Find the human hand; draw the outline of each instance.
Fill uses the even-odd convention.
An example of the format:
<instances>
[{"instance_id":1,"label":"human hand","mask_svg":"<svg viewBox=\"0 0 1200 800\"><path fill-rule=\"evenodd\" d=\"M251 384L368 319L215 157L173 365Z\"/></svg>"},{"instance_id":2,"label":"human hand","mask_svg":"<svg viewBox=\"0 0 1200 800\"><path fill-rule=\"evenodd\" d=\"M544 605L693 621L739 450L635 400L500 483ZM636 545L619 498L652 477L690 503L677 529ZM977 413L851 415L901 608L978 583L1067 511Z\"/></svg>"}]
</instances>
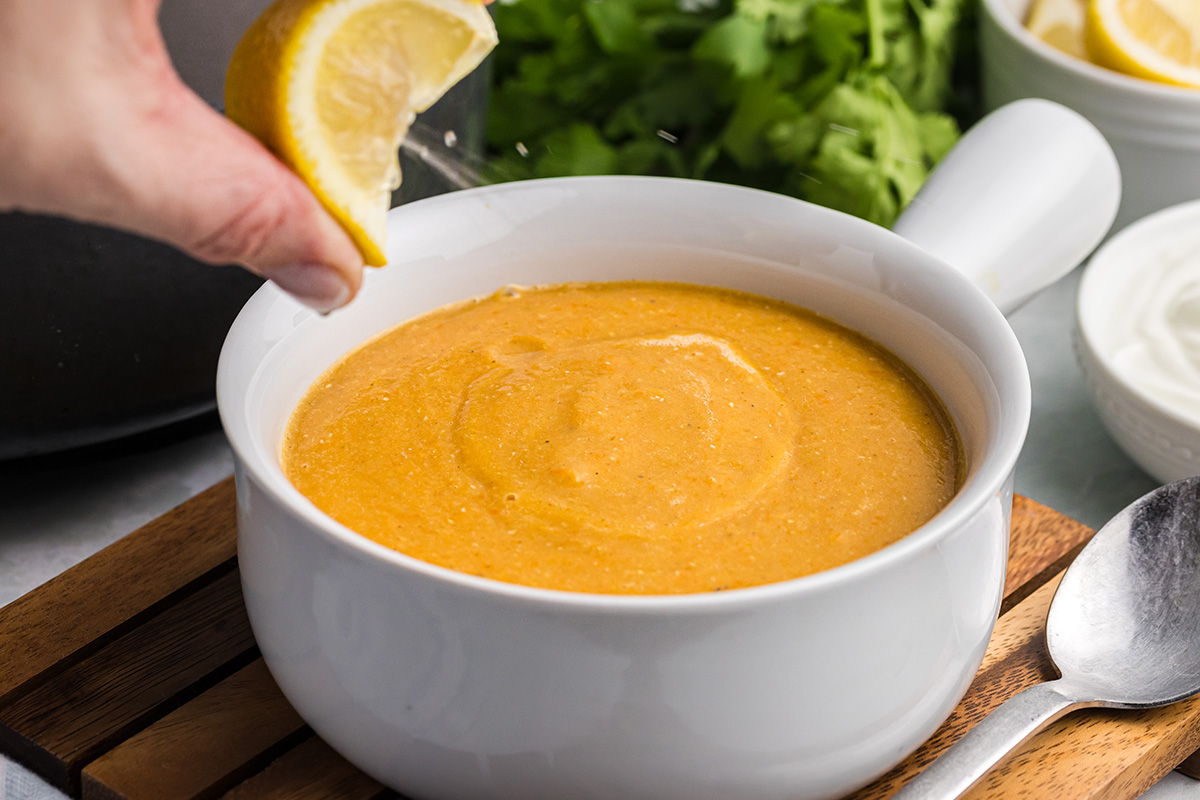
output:
<instances>
[{"instance_id":1,"label":"human hand","mask_svg":"<svg viewBox=\"0 0 1200 800\"><path fill-rule=\"evenodd\" d=\"M201 260L215 264L238 263L267 278L313 308L326 312L347 303L360 287L363 262L356 247L300 180L254 138L220 115L183 84L171 64L157 24L159 0L0 0L0 209L48 213L124 229L167 242Z\"/></svg>"}]
</instances>

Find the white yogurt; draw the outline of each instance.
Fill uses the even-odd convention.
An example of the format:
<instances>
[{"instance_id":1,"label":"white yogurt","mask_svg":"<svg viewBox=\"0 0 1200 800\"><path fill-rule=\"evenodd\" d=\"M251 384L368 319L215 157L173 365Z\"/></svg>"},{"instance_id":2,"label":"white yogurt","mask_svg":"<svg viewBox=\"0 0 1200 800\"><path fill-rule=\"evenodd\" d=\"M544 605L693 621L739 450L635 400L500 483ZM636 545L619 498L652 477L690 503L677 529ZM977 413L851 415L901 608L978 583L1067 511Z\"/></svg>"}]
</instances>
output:
<instances>
[{"instance_id":1,"label":"white yogurt","mask_svg":"<svg viewBox=\"0 0 1200 800\"><path fill-rule=\"evenodd\" d=\"M1200 421L1200 233L1189 231L1177 240L1166 236L1159 248L1145 248L1138 256L1143 261L1134 268L1138 277L1127 285L1125 302L1113 310L1110 361L1112 367L1126 381L1178 413Z\"/></svg>"}]
</instances>

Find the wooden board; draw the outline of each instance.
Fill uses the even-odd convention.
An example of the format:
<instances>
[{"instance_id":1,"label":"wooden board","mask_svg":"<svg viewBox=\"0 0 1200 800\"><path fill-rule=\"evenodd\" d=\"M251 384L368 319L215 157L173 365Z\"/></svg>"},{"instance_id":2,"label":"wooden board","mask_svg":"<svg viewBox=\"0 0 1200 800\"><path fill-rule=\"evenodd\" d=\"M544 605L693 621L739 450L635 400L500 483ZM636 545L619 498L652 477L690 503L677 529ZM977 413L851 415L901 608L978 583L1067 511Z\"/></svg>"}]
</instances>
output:
<instances>
[{"instance_id":1,"label":"wooden board","mask_svg":"<svg viewBox=\"0 0 1200 800\"><path fill-rule=\"evenodd\" d=\"M258 655L243 609L237 572L233 481L228 479L5 607L0 617L0 748L75 798L91 800L283 800L375 800L398 797L348 763L312 733L283 698ZM971 792L970 798L1135 798L1200 747L1200 701L1188 701L1165 708L1139 712L1080 711L1063 718L1034 738ZM1092 534L1088 528L1020 496L1015 500L1005 599L984 663L962 703L928 742L902 764L851 797L855 800L882 800L894 792L998 704L1023 687L1055 676L1044 646L1044 618L1060 573Z\"/></svg>"}]
</instances>

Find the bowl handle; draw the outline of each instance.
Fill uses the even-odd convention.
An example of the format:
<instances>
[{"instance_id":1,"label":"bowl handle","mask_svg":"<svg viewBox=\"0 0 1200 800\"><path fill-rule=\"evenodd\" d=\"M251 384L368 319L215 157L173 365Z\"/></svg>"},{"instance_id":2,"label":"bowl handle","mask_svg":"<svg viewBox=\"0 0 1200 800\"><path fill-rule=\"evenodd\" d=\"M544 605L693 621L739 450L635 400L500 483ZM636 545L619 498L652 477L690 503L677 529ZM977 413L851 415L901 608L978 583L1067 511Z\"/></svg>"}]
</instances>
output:
<instances>
[{"instance_id":1,"label":"bowl handle","mask_svg":"<svg viewBox=\"0 0 1200 800\"><path fill-rule=\"evenodd\" d=\"M1048 100L1026 99L1004 105L975 124L938 166L894 226L892 230L972 278L1006 314L1072 270L1100 243L1114 220L1120 200L1120 171L1111 147L1097 129L1079 114Z\"/></svg>"}]
</instances>

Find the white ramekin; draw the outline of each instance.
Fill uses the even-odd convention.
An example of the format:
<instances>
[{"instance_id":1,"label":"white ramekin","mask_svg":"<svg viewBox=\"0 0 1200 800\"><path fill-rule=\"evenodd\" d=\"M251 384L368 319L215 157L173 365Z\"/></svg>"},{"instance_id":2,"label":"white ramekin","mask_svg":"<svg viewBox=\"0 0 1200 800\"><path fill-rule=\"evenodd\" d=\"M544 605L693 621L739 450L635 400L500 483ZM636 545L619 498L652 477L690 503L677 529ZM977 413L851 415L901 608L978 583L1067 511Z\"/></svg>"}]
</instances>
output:
<instances>
[{"instance_id":1,"label":"white ramekin","mask_svg":"<svg viewBox=\"0 0 1200 800\"><path fill-rule=\"evenodd\" d=\"M1144 334L1136 329L1141 325L1131 318L1131 302L1149 280L1155 280L1155 267L1183 245L1200 246L1200 200L1158 211L1122 230L1096 252L1083 272L1076 301L1075 351L1099 416L1113 438L1140 467L1163 484L1200 474L1200 420L1172 407L1116 366L1115 355L1129 337Z\"/></svg>"},{"instance_id":2,"label":"white ramekin","mask_svg":"<svg viewBox=\"0 0 1200 800\"><path fill-rule=\"evenodd\" d=\"M980 45L984 102L987 108L995 108L1021 98L1042 97L1074 109L1093 123L1109 141L1119 162L1124 181L1122 204L1115 225L1117 229L1158 209L1200 197L1200 90L1171 87L1123 75L1064 54L1031 34L1022 24L1033 0L982 0L980 12Z\"/></svg>"}]
</instances>

